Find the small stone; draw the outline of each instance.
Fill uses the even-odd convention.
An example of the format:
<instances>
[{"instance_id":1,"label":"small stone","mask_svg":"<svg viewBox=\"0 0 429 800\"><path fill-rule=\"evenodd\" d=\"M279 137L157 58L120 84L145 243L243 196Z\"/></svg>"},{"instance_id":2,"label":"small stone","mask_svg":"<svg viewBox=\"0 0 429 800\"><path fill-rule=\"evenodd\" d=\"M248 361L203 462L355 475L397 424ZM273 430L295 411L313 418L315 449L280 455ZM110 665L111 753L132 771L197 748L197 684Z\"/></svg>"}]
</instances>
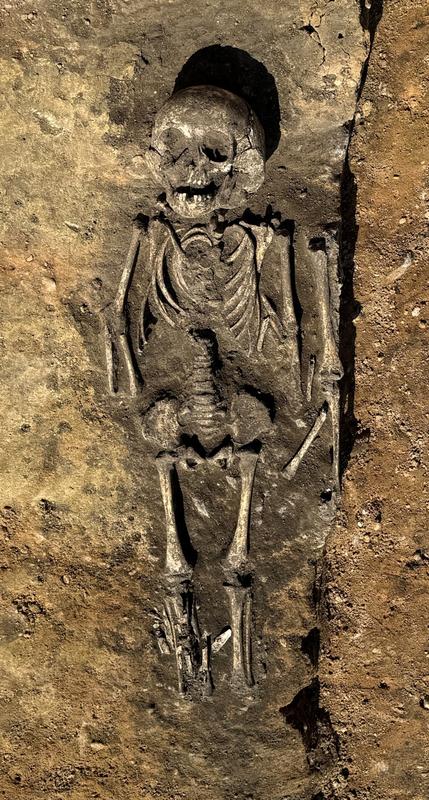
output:
<instances>
[{"instance_id":1,"label":"small stone","mask_svg":"<svg viewBox=\"0 0 429 800\"><path fill-rule=\"evenodd\" d=\"M64 223L68 228L75 232L79 232L80 230L80 226L75 223L65 220Z\"/></svg>"},{"instance_id":2,"label":"small stone","mask_svg":"<svg viewBox=\"0 0 429 800\"><path fill-rule=\"evenodd\" d=\"M426 695L423 695L420 701L420 704L423 709L428 710L429 710L429 694L424 694Z\"/></svg>"},{"instance_id":3,"label":"small stone","mask_svg":"<svg viewBox=\"0 0 429 800\"><path fill-rule=\"evenodd\" d=\"M95 751L96 752L98 752L104 749L105 749L106 745L104 743L97 741L93 741L90 745L91 749Z\"/></svg>"},{"instance_id":4,"label":"small stone","mask_svg":"<svg viewBox=\"0 0 429 800\"><path fill-rule=\"evenodd\" d=\"M68 575L64 574L61 578L62 582L66 585L69 585L70 583L70 579Z\"/></svg>"}]
</instances>

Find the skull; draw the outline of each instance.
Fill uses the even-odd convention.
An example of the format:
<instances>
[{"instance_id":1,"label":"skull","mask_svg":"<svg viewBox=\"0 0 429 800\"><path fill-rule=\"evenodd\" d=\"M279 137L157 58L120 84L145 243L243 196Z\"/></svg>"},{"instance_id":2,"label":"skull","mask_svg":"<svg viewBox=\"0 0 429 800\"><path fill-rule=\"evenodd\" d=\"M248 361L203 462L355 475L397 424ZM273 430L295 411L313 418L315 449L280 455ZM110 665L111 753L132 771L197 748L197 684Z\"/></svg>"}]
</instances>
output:
<instances>
[{"instance_id":1,"label":"skull","mask_svg":"<svg viewBox=\"0 0 429 800\"><path fill-rule=\"evenodd\" d=\"M264 132L258 119L244 100L226 90L209 86L195 86L173 95L156 115L148 158L148 162L154 175L165 191L167 203L180 217L194 219L204 218L216 210L238 207L246 202L249 195L257 191L264 180L265 154Z\"/></svg>"}]
</instances>

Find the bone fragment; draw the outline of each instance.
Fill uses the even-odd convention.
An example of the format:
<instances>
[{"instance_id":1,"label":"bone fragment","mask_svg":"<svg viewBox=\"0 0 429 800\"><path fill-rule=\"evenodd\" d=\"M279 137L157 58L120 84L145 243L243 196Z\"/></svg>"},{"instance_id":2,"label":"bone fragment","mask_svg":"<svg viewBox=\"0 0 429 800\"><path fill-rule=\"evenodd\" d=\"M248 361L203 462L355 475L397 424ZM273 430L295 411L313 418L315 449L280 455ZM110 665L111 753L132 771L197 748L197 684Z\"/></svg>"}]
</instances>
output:
<instances>
[{"instance_id":1,"label":"bone fragment","mask_svg":"<svg viewBox=\"0 0 429 800\"><path fill-rule=\"evenodd\" d=\"M167 636L161 628L160 626L154 626L154 632L161 655L167 655L171 654L172 650L167 640Z\"/></svg>"},{"instance_id":2,"label":"bone fragment","mask_svg":"<svg viewBox=\"0 0 429 800\"><path fill-rule=\"evenodd\" d=\"M282 474L289 480L294 477L301 462L317 436L327 417L329 407L327 402L325 401L316 419L299 449L295 455L282 470Z\"/></svg>"},{"instance_id":3,"label":"bone fragment","mask_svg":"<svg viewBox=\"0 0 429 800\"><path fill-rule=\"evenodd\" d=\"M215 653L219 652L222 648L232 636L232 631L230 626L229 626L214 638L212 644L212 652Z\"/></svg>"},{"instance_id":4,"label":"bone fragment","mask_svg":"<svg viewBox=\"0 0 429 800\"><path fill-rule=\"evenodd\" d=\"M270 317L268 316L262 320L261 324L258 338L257 343L257 351L260 352L262 351L265 338L268 328L270 324Z\"/></svg>"}]
</instances>

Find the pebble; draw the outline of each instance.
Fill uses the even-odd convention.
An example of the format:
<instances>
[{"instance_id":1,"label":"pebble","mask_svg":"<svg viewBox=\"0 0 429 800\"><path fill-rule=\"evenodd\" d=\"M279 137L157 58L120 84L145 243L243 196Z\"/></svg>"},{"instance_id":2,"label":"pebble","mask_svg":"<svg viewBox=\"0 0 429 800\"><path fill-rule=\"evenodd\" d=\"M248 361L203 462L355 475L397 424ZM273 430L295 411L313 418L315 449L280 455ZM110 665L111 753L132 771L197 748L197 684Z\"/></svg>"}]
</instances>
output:
<instances>
[{"instance_id":1,"label":"pebble","mask_svg":"<svg viewBox=\"0 0 429 800\"><path fill-rule=\"evenodd\" d=\"M65 220L64 223L68 228L75 232L79 232L80 230L80 226L70 221Z\"/></svg>"}]
</instances>

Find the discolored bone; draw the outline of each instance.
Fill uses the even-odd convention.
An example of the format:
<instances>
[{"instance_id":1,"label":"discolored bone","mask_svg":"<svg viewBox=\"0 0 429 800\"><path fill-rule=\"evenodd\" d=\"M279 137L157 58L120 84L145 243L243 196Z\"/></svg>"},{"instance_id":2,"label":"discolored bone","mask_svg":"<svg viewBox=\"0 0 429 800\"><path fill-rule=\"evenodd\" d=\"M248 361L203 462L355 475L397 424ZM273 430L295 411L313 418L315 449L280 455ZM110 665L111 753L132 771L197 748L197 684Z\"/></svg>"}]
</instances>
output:
<instances>
[{"instance_id":1,"label":"discolored bone","mask_svg":"<svg viewBox=\"0 0 429 800\"><path fill-rule=\"evenodd\" d=\"M241 493L239 510L237 523L233 539L229 548L224 564L229 569L238 571L243 568L246 563L248 554L251 505L255 474L258 458L258 454L254 452L244 450L238 452L241 480Z\"/></svg>"},{"instance_id":2,"label":"discolored bone","mask_svg":"<svg viewBox=\"0 0 429 800\"><path fill-rule=\"evenodd\" d=\"M226 585L225 590L229 598L232 639L232 671L234 682L239 686L245 686L250 687L254 685L254 681L251 666L251 596L250 589L242 586Z\"/></svg>"},{"instance_id":3,"label":"discolored bone","mask_svg":"<svg viewBox=\"0 0 429 800\"><path fill-rule=\"evenodd\" d=\"M301 462L313 443L327 418L329 407L327 402L325 402L322 407L316 419L299 449L295 455L282 470L282 474L289 480L294 477Z\"/></svg>"},{"instance_id":4,"label":"discolored bone","mask_svg":"<svg viewBox=\"0 0 429 800\"><path fill-rule=\"evenodd\" d=\"M174 505L173 490L173 476L177 478L176 467L175 465L176 457L169 454L162 454L156 458L156 464L159 476L162 499L165 513L166 527L166 544L165 573L169 575L191 576L192 572L192 568L187 561L181 545Z\"/></svg>"}]
</instances>

